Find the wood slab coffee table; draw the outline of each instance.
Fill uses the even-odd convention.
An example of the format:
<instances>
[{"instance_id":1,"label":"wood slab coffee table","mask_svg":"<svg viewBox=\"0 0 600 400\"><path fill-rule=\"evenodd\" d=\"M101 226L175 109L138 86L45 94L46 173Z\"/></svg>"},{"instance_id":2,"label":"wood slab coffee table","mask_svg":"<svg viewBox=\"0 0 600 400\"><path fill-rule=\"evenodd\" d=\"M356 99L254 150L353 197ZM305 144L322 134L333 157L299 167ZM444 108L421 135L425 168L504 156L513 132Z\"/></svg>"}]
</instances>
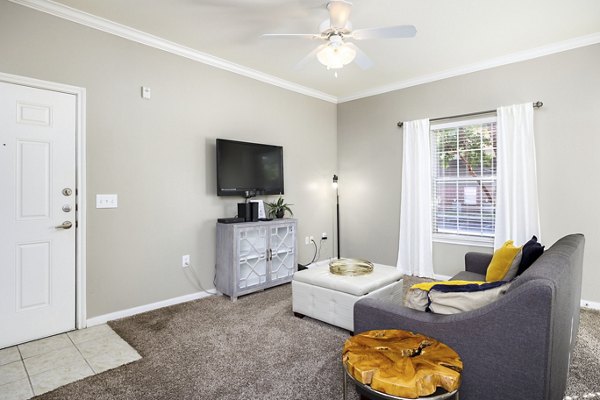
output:
<instances>
[{"instance_id":1,"label":"wood slab coffee table","mask_svg":"<svg viewBox=\"0 0 600 400\"><path fill-rule=\"evenodd\" d=\"M345 341L342 360L344 369L344 400L346 396L346 380L348 376L353 380L361 394L372 399L413 399L422 398L439 400L453 398L457 399L463 365L459 355L448 346L432 338L402 330L374 330L358 334Z\"/></svg>"}]
</instances>

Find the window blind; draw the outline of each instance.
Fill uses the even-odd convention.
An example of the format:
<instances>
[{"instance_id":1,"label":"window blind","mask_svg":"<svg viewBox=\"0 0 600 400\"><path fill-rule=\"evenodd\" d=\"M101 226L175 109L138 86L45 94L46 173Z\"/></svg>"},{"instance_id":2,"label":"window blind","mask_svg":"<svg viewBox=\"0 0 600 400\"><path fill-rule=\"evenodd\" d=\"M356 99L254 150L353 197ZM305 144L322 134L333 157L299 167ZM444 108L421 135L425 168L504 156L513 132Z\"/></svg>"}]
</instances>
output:
<instances>
[{"instance_id":1,"label":"window blind","mask_svg":"<svg viewBox=\"0 0 600 400\"><path fill-rule=\"evenodd\" d=\"M496 117L432 125L431 130L433 187L432 192L432 213L433 233L488 237L493 237L495 229L496 183Z\"/></svg>"}]
</instances>

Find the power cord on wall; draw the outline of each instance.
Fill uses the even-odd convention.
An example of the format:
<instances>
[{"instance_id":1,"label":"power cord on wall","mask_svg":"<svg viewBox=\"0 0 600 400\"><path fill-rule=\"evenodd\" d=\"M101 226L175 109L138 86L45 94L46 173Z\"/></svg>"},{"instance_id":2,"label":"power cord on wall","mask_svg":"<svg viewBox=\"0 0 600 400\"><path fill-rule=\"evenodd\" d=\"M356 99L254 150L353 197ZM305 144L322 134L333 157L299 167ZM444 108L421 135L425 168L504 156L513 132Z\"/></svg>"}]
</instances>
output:
<instances>
[{"instance_id":1,"label":"power cord on wall","mask_svg":"<svg viewBox=\"0 0 600 400\"><path fill-rule=\"evenodd\" d=\"M311 239L311 241L314 246L314 252L313 256L311 260L308 264L299 264L299 267L302 267L302 269L308 268L308 266L309 266L315 262L315 261L320 259L320 255L323 241L327 239L325 238L321 238L318 245L314 239Z\"/></svg>"},{"instance_id":2,"label":"power cord on wall","mask_svg":"<svg viewBox=\"0 0 600 400\"><path fill-rule=\"evenodd\" d=\"M190 265L190 266L184 269L184 274L188 280L189 281L198 288L202 291L210 295L216 295L219 293L215 290L214 292L210 290L205 289L202 283L200 278L196 272L193 267L193 265ZM213 285L215 284L216 276L213 279ZM186 273L186 269L190 271L190 274Z\"/></svg>"},{"instance_id":3,"label":"power cord on wall","mask_svg":"<svg viewBox=\"0 0 600 400\"><path fill-rule=\"evenodd\" d=\"M314 246L314 253L313 257L310 262L307 266L313 264L317 257L317 256L319 249L317 245L317 244L314 239L311 239L311 242Z\"/></svg>"},{"instance_id":4,"label":"power cord on wall","mask_svg":"<svg viewBox=\"0 0 600 400\"><path fill-rule=\"evenodd\" d=\"M318 254L316 260L320 260L320 257L323 240L324 241L326 240L326 236L325 238L321 238L319 244Z\"/></svg>"}]
</instances>

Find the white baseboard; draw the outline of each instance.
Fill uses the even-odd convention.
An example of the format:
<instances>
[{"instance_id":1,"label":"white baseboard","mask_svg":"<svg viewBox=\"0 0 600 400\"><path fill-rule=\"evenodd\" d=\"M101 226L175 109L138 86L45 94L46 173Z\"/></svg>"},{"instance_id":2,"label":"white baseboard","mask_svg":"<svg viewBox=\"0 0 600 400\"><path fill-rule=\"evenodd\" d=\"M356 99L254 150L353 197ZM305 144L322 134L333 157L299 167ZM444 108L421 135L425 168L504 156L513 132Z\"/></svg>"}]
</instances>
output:
<instances>
[{"instance_id":1,"label":"white baseboard","mask_svg":"<svg viewBox=\"0 0 600 400\"><path fill-rule=\"evenodd\" d=\"M600 302L595 302L581 299L581 307L596 310L600 310Z\"/></svg>"},{"instance_id":2,"label":"white baseboard","mask_svg":"<svg viewBox=\"0 0 600 400\"><path fill-rule=\"evenodd\" d=\"M112 320L123 318L165 307L211 296L211 294L206 292L198 292L190 294L157 302L110 313L87 319L87 327L90 327L102 324ZM595 310L600 310L600 302L595 302L581 299L581 307L587 308ZM436 280L449 280L451 276L437 274L433 275Z\"/></svg>"},{"instance_id":3,"label":"white baseboard","mask_svg":"<svg viewBox=\"0 0 600 400\"><path fill-rule=\"evenodd\" d=\"M87 319L87 327L103 324L109 321L122 318L165 307L211 296L211 294L206 292L199 292L190 294L157 302L144 305L123 310L110 313Z\"/></svg>"}]
</instances>

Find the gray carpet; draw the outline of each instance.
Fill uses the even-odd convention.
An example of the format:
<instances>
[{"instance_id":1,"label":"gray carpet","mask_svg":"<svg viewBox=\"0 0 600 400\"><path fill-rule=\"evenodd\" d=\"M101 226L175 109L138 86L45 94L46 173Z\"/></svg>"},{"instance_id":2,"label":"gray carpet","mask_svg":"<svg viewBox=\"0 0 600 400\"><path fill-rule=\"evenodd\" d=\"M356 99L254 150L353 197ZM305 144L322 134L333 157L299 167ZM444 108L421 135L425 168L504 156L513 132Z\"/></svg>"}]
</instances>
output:
<instances>
[{"instance_id":1,"label":"gray carpet","mask_svg":"<svg viewBox=\"0 0 600 400\"><path fill-rule=\"evenodd\" d=\"M110 323L111 327L139 352L141 360L71 384L38 397L40 399L221 399L226 400L251 399L342 399L341 347L349 336L348 332L308 318L300 319L293 316L291 309L291 285L283 285L272 289L242 297L234 304L226 297L216 296L153 311ZM358 399L354 393L349 399Z\"/></svg>"},{"instance_id":2,"label":"gray carpet","mask_svg":"<svg viewBox=\"0 0 600 400\"><path fill-rule=\"evenodd\" d=\"M235 304L225 297L216 296L153 311L110 323L114 330L139 351L143 358L138 361L68 385L35 399L227 399L342 399L340 352L344 342L349 336L348 332L308 318L300 319L293 317L291 310L291 285L285 285L262 292L242 297ZM600 391L600 314L583 310L578 345L572 365L567 394L581 396L588 393ZM349 400L356 400L358 397L352 388L349 392Z\"/></svg>"},{"instance_id":3,"label":"gray carpet","mask_svg":"<svg viewBox=\"0 0 600 400\"><path fill-rule=\"evenodd\" d=\"M567 387L567 395L581 397L587 394L596 393L596 398L600 398L600 312L591 310L582 309L580 316L580 327L575 350L570 368Z\"/></svg>"}]
</instances>

